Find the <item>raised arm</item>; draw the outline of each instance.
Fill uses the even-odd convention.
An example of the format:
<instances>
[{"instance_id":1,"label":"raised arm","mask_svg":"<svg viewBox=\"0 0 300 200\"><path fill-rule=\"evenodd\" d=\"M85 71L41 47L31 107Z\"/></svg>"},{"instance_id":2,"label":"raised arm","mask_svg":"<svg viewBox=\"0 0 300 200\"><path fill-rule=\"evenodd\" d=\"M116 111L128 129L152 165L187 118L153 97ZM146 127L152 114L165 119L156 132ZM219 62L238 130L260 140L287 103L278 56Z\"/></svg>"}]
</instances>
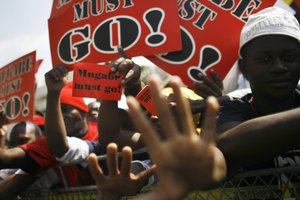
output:
<instances>
[{"instance_id":1,"label":"raised arm","mask_svg":"<svg viewBox=\"0 0 300 200\"><path fill-rule=\"evenodd\" d=\"M141 148L143 145L140 138L142 136L134 130L131 125L132 124L127 111L118 108L118 102L114 101L102 100L101 105L99 109L98 121L99 137L101 143L105 146L112 142L116 143L120 147L118 148L123 148L125 146L129 146L134 149ZM124 78L121 82L124 86L124 90L125 95L129 95L134 96L141 90L141 86L140 75L141 74L140 67L134 63L131 59L127 58L126 54L120 46L118 50L120 57L116 60L110 63L112 71L119 74L124 74Z\"/></svg>"},{"instance_id":2,"label":"raised arm","mask_svg":"<svg viewBox=\"0 0 300 200\"><path fill-rule=\"evenodd\" d=\"M48 90L47 97L47 102L45 118L45 122L46 136L48 144L50 150L56 157L60 157L66 153L68 149L68 145L66 137L67 133L64 122L60 105L60 93L63 87L67 81L67 71L65 65L60 65L50 70L50 71L45 74L46 85Z\"/></svg>"},{"instance_id":3,"label":"raised arm","mask_svg":"<svg viewBox=\"0 0 300 200\"><path fill-rule=\"evenodd\" d=\"M121 149L126 146L130 146L131 148L136 149L143 147L143 144L141 140L141 134L136 132L135 130L129 127L131 123L130 118L127 111L118 108L117 101L102 100L101 105L99 109L98 122L99 135L99 139L102 145L105 146L112 142L116 143Z\"/></svg>"}]
</instances>

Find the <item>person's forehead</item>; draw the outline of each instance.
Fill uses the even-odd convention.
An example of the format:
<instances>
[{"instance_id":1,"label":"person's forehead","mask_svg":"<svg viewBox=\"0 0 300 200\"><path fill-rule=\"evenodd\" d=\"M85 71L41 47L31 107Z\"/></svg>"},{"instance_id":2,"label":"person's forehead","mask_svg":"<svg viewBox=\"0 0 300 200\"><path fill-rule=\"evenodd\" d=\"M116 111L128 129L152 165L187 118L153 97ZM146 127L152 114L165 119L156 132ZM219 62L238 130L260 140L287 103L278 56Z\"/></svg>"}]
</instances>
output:
<instances>
[{"instance_id":1,"label":"person's forehead","mask_svg":"<svg viewBox=\"0 0 300 200\"><path fill-rule=\"evenodd\" d=\"M89 109L95 109L99 107L100 106L100 102L93 102L88 105Z\"/></svg>"},{"instance_id":2,"label":"person's forehead","mask_svg":"<svg viewBox=\"0 0 300 200\"><path fill-rule=\"evenodd\" d=\"M35 130L33 126L29 126L31 127L26 128L26 131L24 135L29 137L34 136L35 136Z\"/></svg>"},{"instance_id":3,"label":"person's forehead","mask_svg":"<svg viewBox=\"0 0 300 200\"><path fill-rule=\"evenodd\" d=\"M61 108L66 109L74 109L79 110L77 108L71 105L62 103L61 106Z\"/></svg>"},{"instance_id":4,"label":"person's forehead","mask_svg":"<svg viewBox=\"0 0 300 200\"><path fill-rule=\"evenodd\" d=\"M86 113L75 107L71 105L67 104L61 104L61 108L63 116L64 115L66 115L70 113L80 113L80 116L81 114L84 118Z\"/></svg>"},{"instance_id":5,"label":"person's forehead","mask_svg":"<svg viewBox=\"0 0 300 200\"><path fill-rule=\"evenodd\" d=\"M24 124L24 126L18 126L16 130L15 128L14 130L11 134L12 140L15 137L20 137L26 135L34 134L35 128L34 130L34 125L29 123L25 123L27 124Z\"/></svg>"},{"instance_id":6,"label":"person's forehead","mask_svg":"<svg viewBox=\"0 0 300 200\"><path fill-rule=\"evenodd\" d=\"M299 49L300 52L300 42L293 38L288 36L280 35L264 35L266 36L261 36L254 39L247 44L246 44L242 50L242 54L247 54L247 50L251 49L252 51L261 52L268 50L272 51L273 50L278 49L284 51L285 51L289 49Z\"/></svg>"}]
</instances>

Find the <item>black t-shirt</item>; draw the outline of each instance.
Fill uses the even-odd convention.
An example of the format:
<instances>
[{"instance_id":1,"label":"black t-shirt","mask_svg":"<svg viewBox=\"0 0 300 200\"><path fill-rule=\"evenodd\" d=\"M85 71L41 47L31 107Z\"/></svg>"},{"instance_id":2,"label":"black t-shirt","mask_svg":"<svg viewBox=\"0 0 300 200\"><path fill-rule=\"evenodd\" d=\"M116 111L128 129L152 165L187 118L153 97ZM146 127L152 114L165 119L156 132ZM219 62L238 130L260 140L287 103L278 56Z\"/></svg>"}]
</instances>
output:
<instances>
[{"instance_id":1,"label":"black t-shirt","mask_svg":"<svg viewBox=\"0 0 300 200\"><path fill-rule=\"evenodd\" d=\"M250 102L251 97L252 99L252 94L250 93L241 98L228 99L227 101L223 101L220 105L220 113L218 119L218 126L219 126L225 123L235 121L242 122L255 118L260 117L260 116L253 108ZM299 90L295 90L295 98L294 107L300 107L300 94Z\"/></svg>"},{"instance_id":2,"label":"black t-shirt","mask_svg":"<svg viewBox=\"0 0 300 200\"><path fill-rule=\"evenodd\" d=\"M223 101L220 105L220 113L218 119L218 126L222 125L225 123L233 121L243 122L260 116L253 108L250 102L253 94L250 93L239 99L234 99ZM240 170L241 171L253 170L273 168L277 167L290 166L300 165L300 150L297 150L284 153L279 156L269 160L265 160L264 162L260 162L259 164L243 166ZM295 98L294 107L300 107L300 90L295 89ZM247 180L250 184L257 180L254 178L247 178ZM271 181L271 177L264 177L264 181L265 180ZM272 179L273 183L278 182L278 180ZM257 182L255 185L259 185Z\"/></svg>"}]
</instances>

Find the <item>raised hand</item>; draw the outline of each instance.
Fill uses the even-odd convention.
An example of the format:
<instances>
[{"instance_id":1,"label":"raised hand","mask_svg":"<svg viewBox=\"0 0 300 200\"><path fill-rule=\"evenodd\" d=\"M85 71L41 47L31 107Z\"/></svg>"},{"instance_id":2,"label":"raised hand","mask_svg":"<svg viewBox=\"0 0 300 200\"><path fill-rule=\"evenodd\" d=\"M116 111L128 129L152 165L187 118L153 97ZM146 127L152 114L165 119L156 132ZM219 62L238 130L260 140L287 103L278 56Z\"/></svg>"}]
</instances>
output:
<instances>
[{"instance_id":1,"label":"raised hand","mask_svg":"<svg viewBox=\"0 0 300 200\"><path fill-rule=\"evenodd\" d=\"M201 137L197 136L193 122L191 111L189 107L188 101L184 98L180 89L181 81L179 78L174 78L169 82L174 91L177 115L180 123L176 123L172 113L168 105L166 100L160 92L160 81L157 76L153 76L148 83L158 112L158 116L166 139L161 140L157 133L144 115L137 101L132 97L128 97L129 112L136 127L143 135L143 140L148 149L151 158L153 162L157 167L157 173L159 181L158 186L151 192L141 199L181 199L189 192L194 189L206 189L222 182L226 175L226 165L224 157L221 151L216 147L215 140L215 135L216 117L219 107L216 99L212 97L207 99L207 105L206 114Z\"/></svg>"},{"instance_id":2,"label":"raised hand","mask_svg":"<svg viewBox=\"0 0 300 200\"><path fill-rule=\"evenodd\" d=\"M194 89L196 93L205 99L209 96L212 96L219 97L224 95L224 89L223 82L221 78L217 72L213 70L210 70L210 76L211 74L212 78L210 78L200 73L198 75L198 80L199 78L200 82L194 82L195 89Z\"/></svg>"},{"instance_id":3,"label":"raised hand","mask_svg":"<svg viewBox=\"0 0 300 200\"><path fill-rule=\"evenodd\" d=\"M148 179L154 172L154 167L144 171L136 175L130 173L132 155L132 151L130 147L124 147L122 150L123 158L121 167L120 171L118 166L117 149L117 145L114 143L110 143L107 147L107 158L108 176L105 176L101 168L98 163L97 157L95 154L91 154L88 158L88 162L90 171L97 185L100 200L112 200L119 199L123 196L129 196L137 194L145 184Z\"/></svg>"},{"instance_id":4,"label":"raised hand","mask_svg":"<svg viewBox=\"0 0 300 200\"><path fill-rule=\"evenodd\" d=\"M57 66L46 73L45 76L46 85L48 89L48 91L53 91L60 92L62 88L63 88L67 81L67 68L63 65L59 65Z\"/></svg>"},{"instance_id":5,"label":"raised hand","mask_svg":"<svg viewBox=\"0 0 300 200\"><path fill-rule=\"evenodd\" d=\"M130 59L127 56L122 47L118 47L118 51L120 56L116 61L110 62L111 67L111 71L116 72L116 74L126 74L121 82L124 85L125 89L125 94L127 95L131 95L135 96L141 89L141 83L140 79L141 71L140 66L136 64Z\"/></svg>"},{"instance_id":6,"label":"raised hand","mask_svg":"<svg viewBox=\"0 0 300 200\"><path fill-rule=\"evenodd\" d=\"M66 136L68 135L63 116L60 101L60 93L67 81L67 68L63 65L59 65L49 71L45 75L45 79L48 92L47 93L47 101L45 117L45 125L46 133L45 133L49 149L55 157L60 157L64 155L68 151L69 147Z\"/></svg>"}]
</instances>

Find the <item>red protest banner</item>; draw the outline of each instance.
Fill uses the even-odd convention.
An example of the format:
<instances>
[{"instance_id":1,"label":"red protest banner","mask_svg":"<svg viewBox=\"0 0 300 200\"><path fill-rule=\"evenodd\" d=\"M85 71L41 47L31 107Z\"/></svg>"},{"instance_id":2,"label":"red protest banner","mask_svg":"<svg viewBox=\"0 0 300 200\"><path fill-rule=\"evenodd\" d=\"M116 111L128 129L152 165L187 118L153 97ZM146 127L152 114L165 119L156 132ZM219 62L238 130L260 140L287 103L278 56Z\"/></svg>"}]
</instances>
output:
<instances>
[{"instance_id":1,"label":"red protest banner","mask_svg":"<svg viewBox=\"0 0 300 200\"><path fill-rule=\"evenodd\" d=\"M156 116L157 116L157 111L153 100L151 94L150 88L147 86L145 86L136 96L137 101L149 112L153 115Z\"/></svg>"},{"instance_id":2,"label":"red protest banner","mask_svg":"<svg viewBox=\"0 0 300 200\"><path fill-rule=\"evenodd\" d=\"M73 96L82 97L87 97L100 99L107 100L120 100L122 93L123 88L121 82L124 75L118 76L110 70L110 66L106 65L101 65L89 63L74 63L73 84Z\"/></svg>"},{"instance_id":3,"label":"red protest banner","mask_svg":"<svg viewBox=\"0 0 300 200\"><path fill-rule=\"evenodd\" d=\"M207 70L214 69L223 79L238 58L239 38L239 34L249 15L258 11L264 8L272 6L276 0L261 1L263 0L212 0L208 1L200 0L195 1L183 0L178 0L179 14L181 21L182 50L165 54L158 55L147 57L153 62L165 71L173 75L179 75L183 80L185 84L193 88L193 81L198 81L198 73L206 74Z\"/></svg>"},{"instance_id":4,"label":"red protest banner","mask_svg":"<svg viewBox=\"0 0 300 200\"><path fill-rule=\"evenodd\" d=\"M34 69L35 69L35 73L37 73L43 61L43 59L40 59L36 61Z\"/></svg>"},{"instance_id":5,"label":"red protest banner","mask_svg":"<svg viewBox=\"0 0 300 200\"><path fill-rule=\"evenodd\" d=\"M53 66L63 63L67 65L69 69L72 69L74 63L79 62L96 63L115 60L118 56L117 46L122 46L126 53L130 57L144 55L144 56L173 51L181 49L181 41L179 25L178 9L176 0L153 0L149 1L121 0L110 1L106 0L101 1L63 0L55 0L52 9L51 17L48 22L52 60Z\"/></svg>"},{"instance_id":6,"label":"red protest banner","mask_svg":"<svg viewBox=\"0 0 300 200\"><path fill-rule=\"evenodd\" d=\"M13 123L28 120L32 120L34 112L34 97L35 73L36 51L30 53L19 58L5 66L0 69L0 109L5 111L5 113L8 119L8 123Z\"/></svg>"},{"instance_id":7,"label":"red protest banner","mask_svg":"<svg viewBox=\"0 0 300 200\"><path fill-rule=\"evenodd\" d=\"M72 3L76 2L80 2L83 0L53 0L51 14L50 18L53 18L58 17L66 12L66 10L68 10L72 5Z\"/></svg>"}]
</instances>

